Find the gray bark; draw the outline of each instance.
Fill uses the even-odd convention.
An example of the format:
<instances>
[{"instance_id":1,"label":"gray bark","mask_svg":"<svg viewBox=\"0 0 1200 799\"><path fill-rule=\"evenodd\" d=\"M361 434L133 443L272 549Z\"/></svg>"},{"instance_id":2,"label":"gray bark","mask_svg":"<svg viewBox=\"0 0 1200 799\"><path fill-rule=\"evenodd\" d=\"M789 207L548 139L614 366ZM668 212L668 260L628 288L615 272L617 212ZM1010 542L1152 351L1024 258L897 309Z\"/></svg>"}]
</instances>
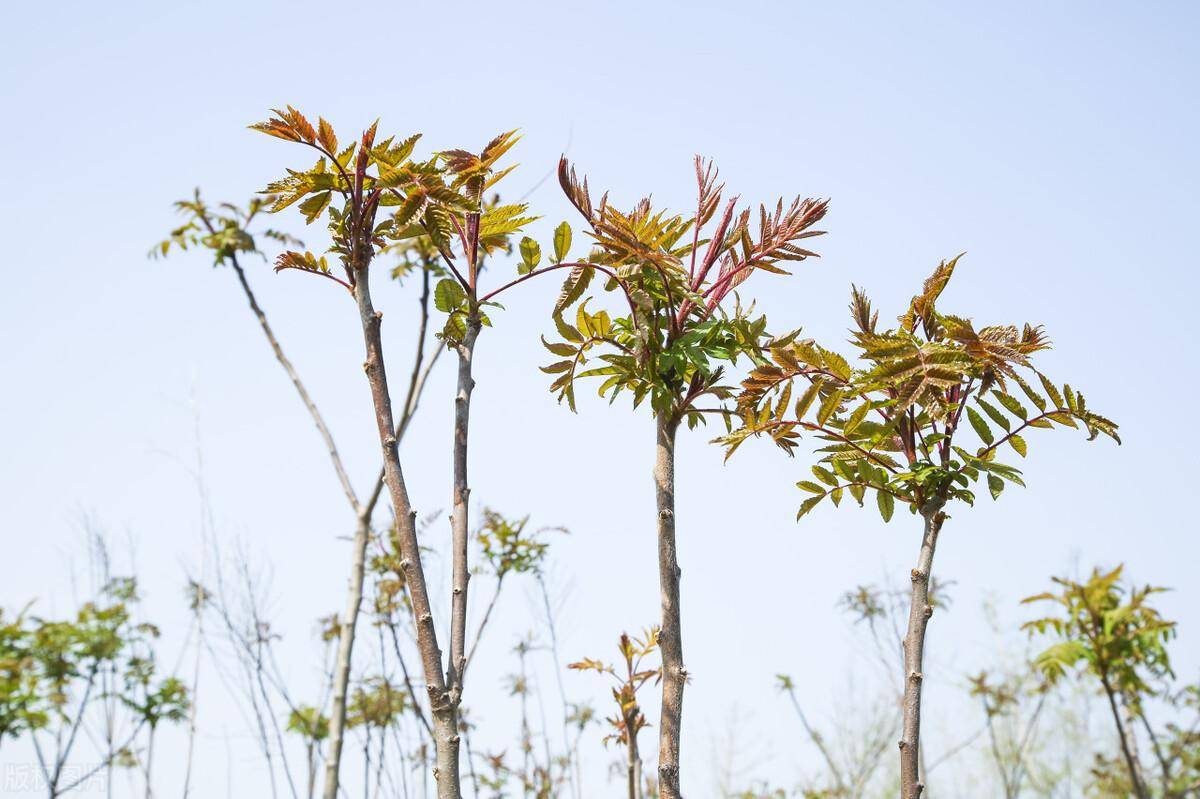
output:
<instances>
[{"instance_id":1,"label":"gray bark","mask_svg":"<svg viewBox=\"0 0 1200 799\"><path fill-rule=\"evenodd\" d=\"M473 388L472 363L475 343L480 330L479 321L474 318L468 322L463 339L457 344L458 366L453 441L453 483L451 523L452 529L452 582L451 653L447 680L456 706L461 699L463 673L467 664L466 645L467 603L470 575L468 566L469 532L469 517L468 444L470 407Z\"/></svg>"},{"instance_id":2,"label":"gray bark","mask_svg":"<svg viewBox=\"0 0 1200 799\"><path fill-rule=\"evenodd\" d=\"M1139 799L1151 799L1145 780L1136 748L1136 740L1131 726L1123 720L1118 701L1116 691L1106 675L1102 673L1101 681L1114 719L1123 756L1126 762L1134 794Z\"/></svg>"},{"instance_id":3,"label":"gray bark","mask_svg":"<svg viewBox=\"0 0 1200 799\"><path fill-rule=\"evenodd\" d=\"M688 675L683 665L679 584L681 572L677 562L674 489L674 455L676 422L661 416L656 423L656 457L654 471L658 517L658 548L661 600L661 625L659 641L663 670L659 757L659 792L661 799L680 799L680 741L684 686Z\"/></svg>"},{"instance_id":4,"label":"gray bark","mask_svg":"<svg viewBox=\"0 0 1200 799\"><path fill-rule=\"evenodd\" d=\"M346 606L339 625L338 646L334 670L329 745L323 796L327 799L336 799L339 779L339 767L343 748L347 697L354 641L363 592L366 552L371 530L371 515L359 509L353 545L352 566Z\"/></svg>"},{"instance_id":5,"label":"gray bark","mask_svg":"<svg viewBox=\"0 0 1200 799\"><path fill-rule=\"evenodd\" d=\"M637 733L633 725L634 719L626 717L626 732L629 741L627 749L627 775L628 799L641 799L642 766L637 739Z\"/></svg>"},{"instance_id":6,"label":"gray bark","mask_svg":"<svg viewBox=\"0 0 1200 799\"><path fill-rule=\"evenodd\" d=\"M358 617L363 596L366 556L372 528L372 518L383 488L385 474L381 472L366 504L359 504L353 497L353 492L349 493L356 516L356 529L353 543L352 566L346 605L339 627L338 649L334 666L332 708L330 723L329 748L323 793L323 799L337 799L340 761L344 744L346 703ZM417 338L417 350L405 402L395 434L397 446L403 438L418 402L428 371L421 371L428 320L429 274L427 269L423 275L423 289L420 301L421 320ZM264 330L269 333L269 328L263 319ZM437 359L436 351L429 366ZM299 378L293 380L300 387Z\"/></svg>"},{"instance_id":7,"label":"gray bark","mask_svg":"<svg viewBox=\"0 0 1200 799\"><path fill-rule=\"evenodd\" d=\"M459 776L459 739L455 708L442 672L442 656L433 619L416 530L416 514L411 505L398 455L398 443L380 336L381 314L376 312L371 299L367 269L359 269L354 291L359 311L366 352L364 367L371 393L384 465L384 481L394 508L403 571L413 611L418 648L427 684L435 738L437 796L441 799L461 799Z\"/></svg>"},{"instance_id":8,"label":"gray bark","mask_svg":"<svg viewBox=\"0 0 1200 799\"><path fill-rule=\"evenodd\" d=\"M901 799L920 799L924 787L920 771L920 733L924 646L927 625L933 611L929 598L929 585L938 536L945 517L941 512L944 502L936 499L928 502L921 510L924 521L924 532L917 567L911 571L911 594L909 622L903 645L905 676L902 704L903 711L902 736L899 745L901 757Z\"/></svg>"}]
</instances>

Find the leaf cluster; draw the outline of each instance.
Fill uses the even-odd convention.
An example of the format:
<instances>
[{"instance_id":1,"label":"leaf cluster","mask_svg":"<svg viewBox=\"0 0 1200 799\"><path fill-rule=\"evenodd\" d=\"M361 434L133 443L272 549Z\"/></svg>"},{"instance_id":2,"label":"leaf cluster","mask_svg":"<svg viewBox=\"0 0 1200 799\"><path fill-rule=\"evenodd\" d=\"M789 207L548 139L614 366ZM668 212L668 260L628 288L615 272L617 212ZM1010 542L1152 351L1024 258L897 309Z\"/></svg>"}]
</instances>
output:
<instances>
[{"instance_id":1,"label":"leaf cluster","mask_svg":"<svg viewBox=\"0 0 1200 799\"><path fill-rule=\"evenodd\" d=\"M1061 640L1038 655L1034 665L1051 681L1057 681L1073 669L1079 668L1097 678L1122 696L1135 702L1156 692L1152 683L1172 674L1166 645L1175 635L1176 623L1166 620L1150 603L1151 598L1166 589L1152 586L1137 587L1123 583L1123 566L1107 571L1096 569L1082 582L1064 578L1053 578L1058 590L1027 597L1022 603L1050 603L1057 613L1026 622L1021 628L1032 634L1051 634Z\"/></svg>"},{"instance_id":2,"label":"leaf cluster","mask_svg":"<svg viewBox=\"0 0 1200 799\"><path fill-rule=\"evenodd\" d=\"M1009 482L1024 486L1020 470L997 459L1005 444L1022 458L1028 453L1024 436L1031 428L1083 427L1091 440L1102 434L1120 442L1115 423L1089 409L1082 395L1067 385L1060 388L1034 367L1033 356L1050 345L1040 326L995 325L977 329L969 319L938 312L937 303L959 260L942 261L892 329L880 330L877 313L862 290L853 288L850 309L854 325L850 342L856 353L856 367L836 352L795 334L766 346L766 358L745 379L737 402L741 426L720 440L729 456L748 438L767 437L791 455L806 432L817 439L820 462L812 468L813 478L796 484L809 495L797 514L803 516L827 498L837 506L847 493L861 506L871 493L883 519L889 522L898 503L917 513L939 509L951 499L974 504L974 485L983 479L995 499Z\"/></svg>"},{"instance_id":3,"label":"leaf cluster","mask_svg":"<svg viewBox=\"0 0 1200 799\"><path fill-rule=\"evenodd\" d=\"M621 659L619 667L603 661L588 658L569 664L567 668L579 671L588 671L609 675L615 683L612 689L613 698L618 710L617 714L606 719L612 731L602 739L606 745L612 741L625 746L645 727L649 726L638 701L638 692L648 681L661 679L661 667L649 668L644 665L645 659L653 655L658 649L659 628L656 626L643 631L642 637L633 638L626 633L621 634L618 644L618 649Z\"/></svg>"},{"instance_id":4,"label":"leaf cluster","mask_svg":"<svg viewBox=\"0 0 1200 799\"><path fill-rule=\"evenodd\" d=\"M780 199L772 210L760 205L755 225L749 209L738 211L736 197L722 205L723 187L711 162L696 158L697 202L695 213L679 214L655 207L649 197L622 211L604 197L593 203L586 177L581 180L564 157L559 166L559 184L586 222L591 249L584 259L566 261L573 235L564 222L555 233L556 268L570 268L553 311L559 339L544 344L559 359L542 369L555 376L550 389L574 409L576 378L603 377L598 392L613 399L622 391L630 391L635 407L648 398L653 412L677 423L686 418L691 427L704 420L695 402L708 395L720 402L732 396L730 388L721 383L726 367L742 356L758 359L766 322L737 301L731 309L721 303L755 271L788 274L779 264L816 255L796 243L822 232L811 228L825 215L826 201L797 198L787 205ZM598 273L603 291L621 297L620 310L589 312L587 306L597 295L587 293ZM535 266L540 247L530 244L528 266ZM603 363L599 366L581 370L589 355ZM578 303L573 325L564 314Z\"/></svg>"},{"instance_id":5,"label":"leaf cluster","mask_svg":"<svg viewBox=\"0 0 1200 799\"><path fill-rule=\"evenodd\" d=\"M492 509L485 508L482 513L483 520L475 536L488 570L494 577L501 578L510 573L522 574L539 571L548 553L549 545L540 535L544 530L528 531L530 516L510 520Z\"/></svg>"},{"instance_id":6,"label":"leaf cluster","mask_svg":"<svg viewBox=\"0 0 1200 799\"><path fill-rule=\"evenodd\" d=\"M178 201L173 205L184 218L184 222L169 233L168 237L155 245L149 253L152 258L166 257L174 249L183 251L193 248L207 249L213 253L214 266L226 264L240 253L261 254L251 227L258 215L274 201L271 196L251 198L245 208L226 202L213 206L206 204L197 188L191 199ZM302 242L286 233L266 227L257 234L287 246L303 246Z\"/></svg>"},{"instance_id":7,"label":"leaf cluster","mask_svg":"<svg viewBox=\"0 0 1200 799\"><path fill-rule=\"evenodd\" d=\"M292 710L289 714L286 725L287 731L293 733L310 742L318 742L327 738L329 731L329 719L317 708L307 705L300 705Z\"/></svg>"},{"instance_id":8,"label":"leaf cluster","mask_svg":"<svg viewBox=\"0 0 1200 799\"><path fill-rule=\"evenodd\" d=\"M355 689L347 707L347 725L351 727L364 726L382 729L395 725L403 715L411 710L409 696L402 687L394 684L382 675L365 678Z\"/></svg>"},{"instance_id":9,"label":"leaf cluster","mask_svg":"<svg viewBox=\"0 0 1200 799\"><path fill-rule=\"evenodd\" d=\"M133 608L139 601L136 581L131 578L112 578L94 599L83 604L70 617L53 619L24 611L7 620L0 612L0 740L59 724L69 725L86 711L88 703L96 695L92 688L101 673L115 676L110 689L112 699L132 712L134 718L153 727L164 721L181 721L191 704L185 685L173 676L160 679L152 645L160 632L154 625L136 621Z\"/></svg>"},{"instance_id":10,"label":"leaf cluster","mask_svg":"<svg viewBox=\"0 0 1200 799\"><path fill-rule=\"evenodd\" d=\"M269 210L276 213L296 203L308 224L322 217L327 222L331 244L325 253L286 251L276 260L276 270L293 269L329 278L351 289L378 252L393 252L401 256L392 276L401 278L417 268L429 270L439 278L434 291L434 306L447 317L440 335L451 344L460 343L469 329L491 324L484 307L497 304L478 294L478 278L485 257L499 251L511 251L511 238L534 220L524 203L505 204L487 195L515 166L499 167L498 162L520 139L513 130L494 137L477 153L462 149L439 151L422 160L413 156L420 134L377 140L377 122L343 149L331 124L321 117L316 126L290 105L269 120L250 126L257 131L315 149L320 157L312 168L288 171L287 176L268 184L263 193L274 198ZM344 278L335 274L334 264L340 262Z\"/></svg>"}]
</instances>

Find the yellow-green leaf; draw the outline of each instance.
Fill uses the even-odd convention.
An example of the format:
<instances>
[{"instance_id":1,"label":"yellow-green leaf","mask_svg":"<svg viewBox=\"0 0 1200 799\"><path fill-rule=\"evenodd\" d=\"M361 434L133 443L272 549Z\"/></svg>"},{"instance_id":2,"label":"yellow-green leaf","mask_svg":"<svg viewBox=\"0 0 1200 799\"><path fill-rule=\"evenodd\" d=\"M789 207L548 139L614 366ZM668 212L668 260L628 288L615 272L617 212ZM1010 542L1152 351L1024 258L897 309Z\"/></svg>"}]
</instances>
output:
<instances>
[{"instance_id":1,"label":"yellow-green leaf","mask_svg":"<svg viewBox=\"0 0 1200 799\"><path fill-rule=\"evenodd\" d=\"M840 405L845 395L844 389L837 389L829 394L822 402L818 410L817 417L818 424L823 426L836 411Z\"/></svg>"},{"instance_id":2,"label":"yellow-green leaf","mask_svg":"<svg viewBox=\"0 0 1200 799\"><path fill-rule=\"evenodd\" d=\"M977 434L984 443L988 445L992 444L994 440L993 434L986 422L978 412L972 407L968 407L967 412L970 423Z\"/></svg>"},{"instance_id":3,"label":"yellow-green leaf","mask_svg":"<svg viewBox=\"0 0 1200 799\"><path fill-rule=\"evenodd\" d=\"M876 493L879 511L885 523L890 521L894 513L894 499L893 495L885 491L877 490Z\"/></svg>"},{"instance_id":4,"label":"yellow-green leaf","mask_svg":"<svg viewBox=\"0 0 1200 799\"><path fill-rule=\"evenodd\" d=\"M821 384L820 379L812 382L797 401L795 411L797 420L802 421L818 394Z\"/></svg>"},{"instance_id":5,"label":"yellow-green leaf","mask_svg":"<svg viewBox=\"0 0 1200 799\"><path fill-rule=\"evenodd\" d=\"M555 230L553 239L555 255L555 263L561 263L566 257L570 249L572 238L572 232L571 228L567 222L563 221Z\"/></svg>"}]
</instances>

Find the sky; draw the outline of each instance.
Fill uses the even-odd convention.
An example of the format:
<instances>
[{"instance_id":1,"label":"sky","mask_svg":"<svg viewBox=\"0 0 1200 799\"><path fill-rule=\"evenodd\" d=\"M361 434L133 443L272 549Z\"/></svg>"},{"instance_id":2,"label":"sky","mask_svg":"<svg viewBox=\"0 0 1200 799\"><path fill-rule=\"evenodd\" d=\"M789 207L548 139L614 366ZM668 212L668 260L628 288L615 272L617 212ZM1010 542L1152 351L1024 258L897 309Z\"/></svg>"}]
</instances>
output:
<instances>
[{"instance_id":1,"label":"sky","mask_svg":"<svg viewBox=\"0 0 1200 799\"><path fill-rule=\"evenodd\" d=\"M422 132L425 150L481 146L500 130L522 129L512 191L530 193L542 237L573 211L547 174L562 151L620 204L645 196L683 211L693 200L692 154L714 157L730 190L755 203L798 194L832 198L817 259L799 264L795 277L760 276L752 287L774 325L842 344L850 283L865 287L886 315L896 314L939 260L966 251L943 306L983 322L1044 322L1054 343L1043 371L1084 391L1091 406L1120 423L1124 446L1063 434L1030 435L1025 489L955 512L943 535L935 571L954 582L955 608L930 626L937 679L926 691L929 703L961 693L962 676L995 654L977 608L990 598L1014 624L1028 614L1015 603L1059 575L1122 562L1134 580L1173 587L1160 604L1182 626L1173 651L1182 673L1200 668L1194 448L1188 435L1199 371L1193 350L1197 260L1200 11L1191 3L904 4L541 2L408 4L214 1L6 4L0 14L7 40L0 52L0 138L11 184L0 200L7 278L0 294L0 552L0 607L66 612L81 565L84 520L110 531L116 551L137 561L152 618L165 627L164 646L179 647L188 616L181 585L202 551L194 466L199 453L217 535L270 566L272 606L297 681L312 680L313 620L342 606L351 521L316 434L245 307L232 275L198 253L156 262L145 253L178 221L170 204L200 186L209 199L242 201L308 155L245 128L285 103L330 119L346 139L378 117L386 133ZM705 796L713 742L735 711L751 718L762 774L785 781L811 759L774 691L774 674L789 671L817 717L832 718L852 655L836 598L853 585L904 576L916 556L919 532L907 517L882 526L874 512L823 507L795 524L805 460L749 444L728 465L703 431L681 437L677 491L687 667L685 790ZM608 655L618 633L654 622L657 598L649 415L582 394L578 415L556 404L538 367L557 282L544 280L511 294L477 349L472 441L474 503L571 530L553 543L565 657ZM321 407L360 486L379 468L354 309L332 284L250 263L250 281ZM434 374L403 455L412 494L422 514L449 505L452 370L448 358ZM516 636L532 624L532 597L516 590L482 651L497 667L479 682L479 717L512 720L498 673ZM406 373L413 291L375 276L394 373ZM215 700L201 712L205 787L224 789L227 762L222 740L240 721L227 700ZM598 683L574 673L565 678L573 695L608 701ZM271 221L321 246L322 236L293 217ZM258 777L249 747L236 758L247 792ZM178 757L159 767L167 784Z\"/></svg>"}]
</instances>

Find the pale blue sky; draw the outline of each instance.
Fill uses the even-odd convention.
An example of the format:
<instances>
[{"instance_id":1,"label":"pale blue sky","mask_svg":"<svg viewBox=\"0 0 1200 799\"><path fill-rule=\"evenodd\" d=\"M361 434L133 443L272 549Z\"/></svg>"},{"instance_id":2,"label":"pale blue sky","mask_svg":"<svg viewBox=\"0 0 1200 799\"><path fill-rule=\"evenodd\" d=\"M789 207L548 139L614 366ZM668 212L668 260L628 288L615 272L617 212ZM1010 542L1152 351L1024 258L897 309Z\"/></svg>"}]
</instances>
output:
<instances>
[{"instance_id":1,"label":"pale blue sky","mask_svg":"<svg viewBox=\"0 0 1200 799\"><path fill-rule=\"evenodd\" d=\"M776 324L840 342L849 283L861 284L892 315L940 258L968 251L945 305L984 321L1044 321L1055 343L1045 371L1082 389L1094 407L1121 422L1123 448L1058 433L1031 437L1026 489L954 514L936 568L956 583L957 608L930 628L943 680L927 694L935 702L991 653L974 609L989 590L1007 610L1057 572L1125 561L1134 578L1176 587L1161 603L1183 625L1175 656L1192 673L1200 662L1193 446L1187 434L1198 379L1194 340L1200 115L1196 101L1200 11L1191 3L904 4L533 2L494 3L23 3L0 11L6 41L0 53L0 135L11 186L0 198L7 278L0 299L3 449L0 470L1 605L66 606L65 556L77 552L84 512L134 540L156 621L183 626L182 573L198 549L195 491L183 464L194 457L195 400L219 531L274 561L279 624L304 656L313 619L340 606L348 555L346 510L315 434L247 312L230 273L211 270L202 255L152 263L144 253L176 221L169 204L200 184L210 199L242 199L306 155L244 128L286 102L350 131L380 116L382 131L425 132L427 147L479 146L499 129L523 128L516 186L533 186L565 147L594 185L627 202L647 192L679 208L691 203L693 152L715 157L730 188L752 201L799 193L832 197L820 261L803 263L796 278L758 278L754 287ZM790 670L820 713L849 660L835 598L853 584L907 572L918 535L906 518L883 528L874 513L824 508L794 525L802 463L751 445L728 467L700 433L682 443L679 496L687 655L695 681L688 693L686 746L696 797L706 792L708 741L735 703L762 723L776 754L762 771L785 779L795 772L794 722L774 701L772 674ZM475 501L574 531L557 546L556 576L571 586L564 647L569 657L607 652L617 632L652 622L657 614L648 418L584 397L578 417L555 405L540 371L547 308L558 287L548 281L511 296L480 346L472 451ZM252 264L251 280L331 422L360 485L378 468L353 310L332 285ZM447 506L450 371L439 371L405 451L411 489L423 512ZM404 368L408 295L379 283L397 372ZM525 601L515 592L486 656L500 658L524 624ZM551 180L530 197L548 230L571 210ZM224 785L224 750L209 742L213 786ZM606 702L596 685L572 674L570 690ZM481 713L507 719L500 700L482 700Z\"/></svg>"}]
</instances>

